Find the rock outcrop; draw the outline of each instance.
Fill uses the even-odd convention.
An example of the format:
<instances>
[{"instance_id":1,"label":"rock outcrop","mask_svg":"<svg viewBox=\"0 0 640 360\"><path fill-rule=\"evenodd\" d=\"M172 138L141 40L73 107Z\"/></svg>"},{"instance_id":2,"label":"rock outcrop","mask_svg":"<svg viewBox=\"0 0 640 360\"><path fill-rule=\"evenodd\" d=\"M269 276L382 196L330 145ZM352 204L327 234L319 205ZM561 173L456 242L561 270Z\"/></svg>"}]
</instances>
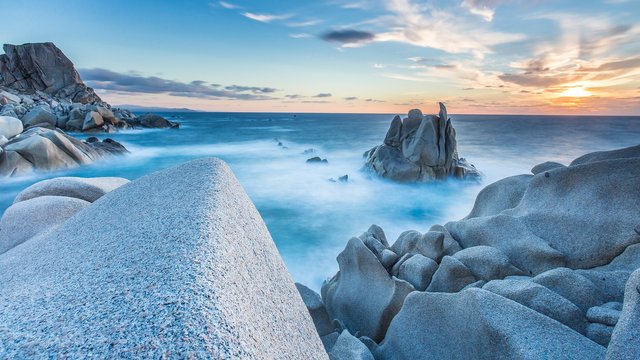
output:
<instances>
[{"instance_id":1,"label":"rock outcrop","mask_svg":"<svg viewBox=\"0 0 640 360\"><path fill-rule=\"evenodd\" d=\"M399 115L394 118L384 140L384 144L375 147L365 153L366 162L365 168L385 178L401 182L420 182L443 179L450 177L477 180L481 177L479 172L474 166L458 156L455 130L452 125L444 105L440 103L440 115L428 115L424 116L420 110L416 109L410 111L407 118L401 119Z\"/></svg>"},{"instance_id":2,"label":"rock outcrop","mask_svg":"<svg viewBox=\"0 0 640 360\"><path fill-rule=\"evenodd\" d=\"M5 54L0 55L0 116L11 116L21 120L25 128L37 126L73 131L113 133L118 130L136 127L153 128L176 128L180 125L158 115L148 114L138 117L129 111L121 109L115 109L96 95L93 89L85 85L73 64L54 43L28 43L21 45L4 44Z\"/></svg>"},{"instance_id":3,"label":"rock outcrop","mask_svg":"<svg viewBox=\"0 0 640 360\"><path fill-rule=\"evenodd\" d=\"M0 255L0 358L111 358L118 357L141 358L290 359L328 359L327 354L301 299L258 212L226 164L216 159L200 159L140 178L105 195L55 229L31 239ZM339 349L351 347L344 343Z\"/></svg>"},{"instance_id":4,"label":"rock outcrop","mask_svg":"<svg viewBox=\"0 0 640 360\"><path fill-rule=\"evenodd\" d=\"M614 359L638 358L640 344L637 340L640 257L640 146L589 154L577 159L568 166L551 162L534 166L531 175L514 176L489 185L481 191L470 214L462 220L434 226L426 233L406 231L390 246L381 228L373 226L359 238L352 238L338 258L339 272L322 286L322 301L331 320L348 331L372 352L376 359L465 359L502 358L535 359L541 358L576 359ZM397 145L397 137L391 136L392 144ZM420 118L414 113L411 117L417 122Z\"/></svg>"},{"instance_id":5,"label":"rock outcrop","mask_svg":"<svg viewBox=\"0 0 640 360\"><path fill-rule=\"evenodd\" d=\"M21 176L37 171L54 170L72 168L92 163L103 158L108 155L124 154L128 152L122 145L111 139L106 139L102 141L84 142L70 136L58 129L52 130L40 127L33 127L23 133L12 138L0 149L0 176Z\"/></svg>"}]
</instances>

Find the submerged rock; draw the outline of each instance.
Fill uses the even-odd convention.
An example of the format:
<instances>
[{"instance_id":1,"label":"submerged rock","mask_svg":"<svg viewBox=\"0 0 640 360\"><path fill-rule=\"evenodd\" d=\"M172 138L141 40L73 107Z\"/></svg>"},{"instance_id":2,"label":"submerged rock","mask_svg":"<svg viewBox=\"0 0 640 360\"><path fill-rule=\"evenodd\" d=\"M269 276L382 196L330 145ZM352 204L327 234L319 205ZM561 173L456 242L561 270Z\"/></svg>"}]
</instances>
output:
<instances>
[{"instance_id":1,"label":"submerged rock","mask_svg":"<svg viewBox=\"0 0 640 360\"><path fill-rule=\"evenodd\" d=\"M226 164L216 159L200 159L140 178L108 194L49 233L30 240L0 256L0 350L6 358L83 358L88 354L100 358L126 357L153 358L328 359L309 315L258 212Z\"/></svg>"},{"instance_id":2,"label":"submerged rock","mask_svg":"<svg viewBox=\"0 0 640 360\"><path fill-rule=\"evenodd\" d=\"M455 132L444 105L440 102L440 112L438 116L432 115L423 116L422 111L415 109L410 111L407 118L402 119L397 115L393 120L382 145L373 148L365 153L366 163L365 167L371 171L385 178L402 182L416 182L436 180L451 177L476 180L480 178L480 173L470 164L458 156Z\"/></svg>"}]
</instances>

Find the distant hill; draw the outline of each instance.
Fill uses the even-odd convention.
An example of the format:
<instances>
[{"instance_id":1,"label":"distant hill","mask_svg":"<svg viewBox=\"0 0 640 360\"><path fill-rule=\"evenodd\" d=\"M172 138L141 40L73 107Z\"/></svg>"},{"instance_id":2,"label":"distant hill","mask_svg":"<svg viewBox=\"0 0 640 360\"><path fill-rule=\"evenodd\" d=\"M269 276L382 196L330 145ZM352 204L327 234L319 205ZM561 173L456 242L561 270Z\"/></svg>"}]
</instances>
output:
<instances>
[{"instance_id":1,"label":"distant hill","mask_svg":"<svg viewBox=\"0 0 640 360\"><path fill-rule=\"evenodd\" d=\"M152 107L148 107L136 105L126 104L116 105L112 107L126 109L133 112L200 112L196 110L185 108L174 108Z\"/></svg>"}]
</instances>

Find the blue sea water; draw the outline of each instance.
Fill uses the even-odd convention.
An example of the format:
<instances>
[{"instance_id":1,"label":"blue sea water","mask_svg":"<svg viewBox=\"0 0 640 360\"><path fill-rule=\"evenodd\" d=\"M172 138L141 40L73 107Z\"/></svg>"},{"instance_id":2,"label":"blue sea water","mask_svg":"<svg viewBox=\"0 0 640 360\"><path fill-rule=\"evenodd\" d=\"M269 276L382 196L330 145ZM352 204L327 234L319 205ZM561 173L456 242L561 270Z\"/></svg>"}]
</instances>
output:
<instances>
[{"instance_id":1,"label":"blue sea water","mask_svg":"<svg viewBox=\"0 0 640 360\"><path fill-rule=\"evenodd\" d=\"M451 115L457 134L459 152L485 174L481 185L454 181L416 185L397 184L367 176L362 170L363 152L381 143L393 115L321 114L208 113L163 113L162 115L182 123L180 130L137 130L109 135L126 146L132 153L124 157L113 157L87 167L14 179L0 179L0 213L5 210L19 191L40 180L60 176L118 176L133 179L195 158L217 156L227 161L262 215L293 278L318 289L324 279L336 272L337 266L335 259L350 237L360 235L372 224L381 225L392 243L402 231L413 229L424 232L432 225L462 218L470 211L476 194L485 185L506 176L529 172L535 164L549 160L566 163L585 153L640 144L640 117L591 117ZM305 159L317 155L330 161L327 165L307 164ZM328 181L346 174L350 175L347 183ZM309 148L317 150L314 154L302 154ZM82 139L87 135L74 134Z\"/></svg>"}]
</instances>

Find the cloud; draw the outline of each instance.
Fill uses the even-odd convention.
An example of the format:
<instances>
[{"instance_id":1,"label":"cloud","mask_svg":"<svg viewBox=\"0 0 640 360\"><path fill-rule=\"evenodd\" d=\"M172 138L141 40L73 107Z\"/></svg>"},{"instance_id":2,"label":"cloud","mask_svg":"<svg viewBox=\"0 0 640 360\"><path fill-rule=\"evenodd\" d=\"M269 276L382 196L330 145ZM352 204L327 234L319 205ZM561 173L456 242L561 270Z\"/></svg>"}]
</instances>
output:
<instances>
[{"instance_id":1,"label":"cloud","mask_svg":"<svg viewBox=\"0 0 640 360\"><path fill-rule=\"evenodd\" d=\"M268 23L279 20L285 20L291 17L291 15L285 14L281 15L267 14L263 14L248 12L242 12L241 15L245 17L259 22Z\"/></svg>"},{"instance_id":2,"label":"cloud","mask_svg":"<svg viewBox=\"0 0 640 360\"><path fill-rule=\"evenodd\" d=\"M305 33L297 33L296 34L292 34L288 35L292 38L297 39L309 38L313 36L312 35Z\"/></svg>"},{"instance_id":3,"label":"cloud","mask_svg":"<svg viewBox=\"0 0 640 360\"><path fill-rule=\"evenodd\" d=\"M292 99L299 99L304 97L302 95L294 94L289 94L284 96L287 98Z\"/></svg>"},{"instance_id":4,"label":"cloud","mask_svg":"<svg viewBox=\"0 0 640 360\"><path fill-rule=\"evenodd\" d=\"M487 22L491 22L493 19L495 14L495 10L493 8L498 1L496 0L462 0L461 7L467 10L472 14L480 17Z\"/></svg>"},{"instance_id":5,"label":"cloud","mask_svg":"<svg viewBox=\"0 0 640 360\"><path fill-rule=\"evenodd\" d=\"M222 8L229 9L240 9L241 7L237 5L227 2L223 1L219 1L218 3Z\"/></svg>"},{"instance_id":6,"label":"cloud","mask_svg":"<svg viewBox=\"0 0 640 360\"><path fill-rule=\"evenodd\" d=\"M330 97L333 95L330 93L320 93L312 97L319 98L325 98Z\"/></svg>"},{"instance_id":7,"label":"cloud","mask_svg":"<svg viewBox=\"0 0 640 360\"><path fill-rule=\"evenodd\" d=\"M307 27L317 25L324 22L321 20L315 19L317 20L310 20L297 22L293 22L286 24L286 26L293 27Z\"/></svg>"},{"instance_id":8,"label":"cloud","mask_svg":"<svg viewBox=\"0 0 640 360\"><path fill-rule=\"evenodd\" d=\"M272 99L272 97L264 95L278 91L274 88L231 85L224 88L217 84L211 84L201 80L197 80L190 82L182 82L160 78L155 76L146 77L133 74L125 74L99 68L92 69L78 69L84 81L90 86L96 89L113 91L124 93L167 94L171 96L190 97L210 99L264 100Z\"/></svg>"},{"instance_id":9,"label":"cloud","mask_svg":"<svg viewBox=\"0 0 640 360\"><path fill-rule=\"evenodd\" d=\"M344 100L349 101L353 101L358 99L358 97L352 96L348 97L345 97Z\"/></svg>"},{"instance_id":10,"label":"cloud","mask_svg":"<svg viewBox=\"0 0 640 360\"><path fill-rule=\"evenodd\" d=\"M369 42L375 39L375 34L370 32L350 29L345 29L341 30L332 30L325 33L320 36L320 38L326 41L339 43L344 44L351 44Z\"/></svg>"}]
</instances>

